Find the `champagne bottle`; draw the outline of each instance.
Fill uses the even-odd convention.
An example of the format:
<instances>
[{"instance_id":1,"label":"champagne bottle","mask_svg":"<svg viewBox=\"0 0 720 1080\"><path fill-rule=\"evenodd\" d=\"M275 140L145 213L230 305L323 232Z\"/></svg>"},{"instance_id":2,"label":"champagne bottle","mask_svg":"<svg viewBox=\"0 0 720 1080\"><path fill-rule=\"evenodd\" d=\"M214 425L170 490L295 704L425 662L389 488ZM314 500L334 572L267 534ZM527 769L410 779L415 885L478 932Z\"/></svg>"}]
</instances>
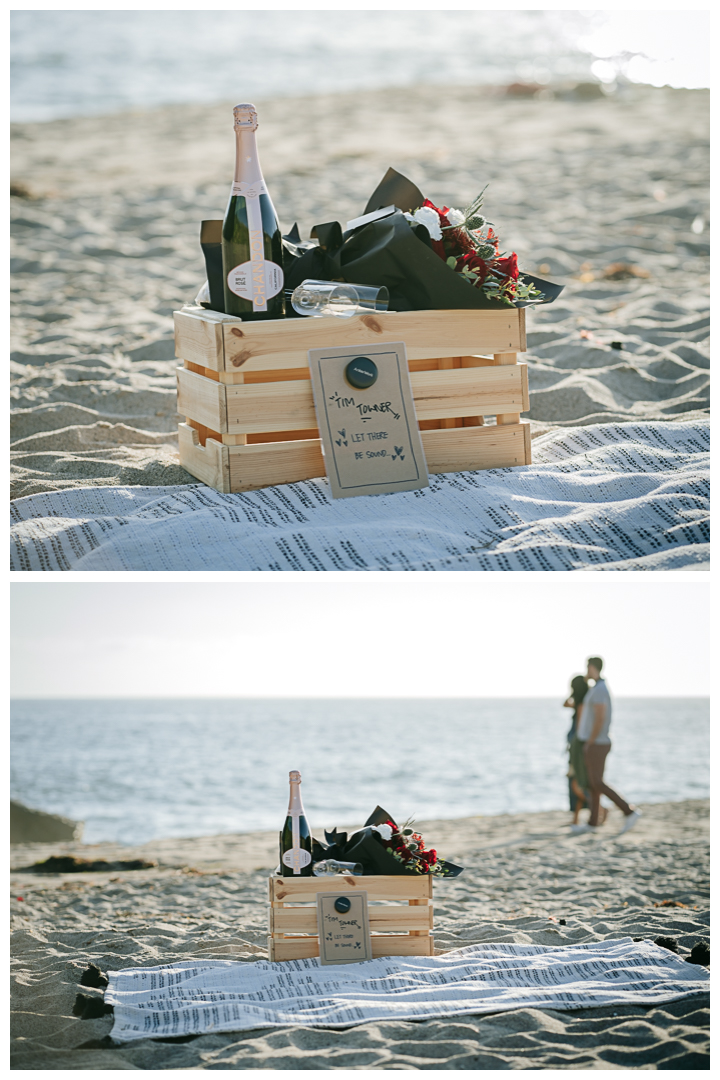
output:
<instances>
[{"instance_id":1,"label":"champagne bottle","mask_svg":"<svg viewBox=\"0 0 720 1080\"><path fill-rule=\"evenodd\" d=\"M289 771L290 792L288 812L284 827L280 835L280 866L282 876L300 875L305 876L312 876L311 861L312 839L310 829L304 811L300 790L301 776L299 771Z\"/></svg>"},{"instance_id":2,"label":"champagne bottle","mask_svg":"<svg viewBox=\"0 0 720 1080\"><path fill-rule=\"evenodd\" d=\"M249 320L282 318L284 314L282 255L282 239L277 217L263 178L256 147L257 112L252 104L240 104L234 108L234 126L236 138L236 160L235 173L222 231L222 253L225 313Z\"/></svg>"}]
</instances>

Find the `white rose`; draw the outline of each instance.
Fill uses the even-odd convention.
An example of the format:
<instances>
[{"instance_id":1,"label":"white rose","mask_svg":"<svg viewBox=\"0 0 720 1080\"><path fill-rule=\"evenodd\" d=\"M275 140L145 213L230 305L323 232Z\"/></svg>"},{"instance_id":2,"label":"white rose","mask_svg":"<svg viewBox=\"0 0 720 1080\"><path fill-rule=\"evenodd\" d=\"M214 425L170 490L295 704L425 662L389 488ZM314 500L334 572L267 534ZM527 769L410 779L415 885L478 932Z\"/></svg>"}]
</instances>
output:
<instances>
[{"instance_id":1,"label":"white rose","mask_svg":"<svg viewBox=\"0 0 720 1080\"><path fill-rule=\"evenodd\" d=\"M442 236L440 225L440 218L436 211L429 207L419 207L412 215L404 214L409 220L413 220L424 225L428 229L431 239L436 240L440 240Z\"/></svg>"},{"instance_id":2,"label":"white rose","mask_svg":"<svg viewBox=\"0 0 720 1080\"><path fill-rule=\"evenodd\" d=\"M459 226L463 224L465 220L465 216L463 212L451 207L445 215L452 226Z\"/></svg>"},{"instance_id":3,"label":"white rose","mask_svg":"<svg viewBox=\"0 0 720 1080\"><path fill-rule=\"evenodd\" d=\"M372 826L373 830L378 832L383 840L390 840L392 833L392 829L390 825L386 824L382 824L377 826Z\"/></svg>"}]
</instances>

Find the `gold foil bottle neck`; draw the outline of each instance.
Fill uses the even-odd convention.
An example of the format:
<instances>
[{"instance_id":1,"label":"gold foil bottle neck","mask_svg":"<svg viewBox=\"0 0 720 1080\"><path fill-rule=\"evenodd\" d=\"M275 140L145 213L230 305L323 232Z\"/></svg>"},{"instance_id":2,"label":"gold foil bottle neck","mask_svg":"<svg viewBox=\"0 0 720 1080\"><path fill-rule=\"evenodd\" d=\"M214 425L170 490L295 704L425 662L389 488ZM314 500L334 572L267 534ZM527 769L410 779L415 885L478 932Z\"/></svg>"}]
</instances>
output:
<instances>
[{"instance_id":1,"label":"gold foil bottle neck","mask_svg":"<svg viewBox=\"0 0 720 1080\"><path fill-rule=\"evenodd\" d=\"M289 778L291 782L301 782L301 775L299 771L289 771Z\"/></svg>"}]
</instances>

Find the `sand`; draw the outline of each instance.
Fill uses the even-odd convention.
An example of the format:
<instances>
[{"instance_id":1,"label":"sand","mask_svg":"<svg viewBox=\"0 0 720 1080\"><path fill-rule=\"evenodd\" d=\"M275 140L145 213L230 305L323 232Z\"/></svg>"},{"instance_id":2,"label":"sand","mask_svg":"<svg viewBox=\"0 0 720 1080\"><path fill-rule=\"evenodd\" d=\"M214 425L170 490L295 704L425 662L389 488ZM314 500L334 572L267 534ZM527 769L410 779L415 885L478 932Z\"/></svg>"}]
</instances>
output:
<instances>
[{"instance_id":1,"label":"sand","mask_svg":"<svg viewBox=\"0 0 720 1080\"><path fill-rule=\"evenodd\" d=\"M172 962L195 957L252 961L265 956L267 877L276 863L276 833L156 841L133 849L113 844L29 844L12 846L13 1068L33 1070L82 1069L402 1069L559 1068L564 1069L709 1068L709 997L703 994L654 1008L623 1006L572 1011L522 1009L493 1015L429 1021L368 1023L340 1031L293 1028L200 1036L185 1042L144 1040L114 1048L107 1043L112 1017L80 1020L71 1015L80 977L90 961L104 970ZM444 951L478 942L508 941L557 945L622 937L673 937L684 957L698 941L709 941L708 800L646 805L635 829L620 838L621 815L613 808L601 834L570 836L570 814L557 811L417 823L442 855L467 867L459 879L435 884L435 950ZM150 870L45 875L23 872L19 868L61 852L96 859L143 858L159 864Z\"/></svg>"},{"instance_id":2,"label":"sand","mask_svg":"<svg viewBox=\"0 0 720 1080\"><path fill-rule=\"evenodd\" d=\"M297 219L304 238L314 223L356 216L390 164L406 174L436 201L463 207L488 183L485 208L506 250L517 250L521 266L567 285L556 304L530 313L528 347L533 435L571 424L704 417L708 409L708 92L627 87L608 97L597 87L561 88L535 97L487 88L422 88L258 102L263 170L285 230ZM200 219L223 217L234 158L230 102L212 107L175 107L103 117L14 125L12 149L13 285L12 391L13 497L88 485L164 485L196 482L178 465L172 311L194 299L206 275L198 241Z\"/></svg>"}]
</instances>

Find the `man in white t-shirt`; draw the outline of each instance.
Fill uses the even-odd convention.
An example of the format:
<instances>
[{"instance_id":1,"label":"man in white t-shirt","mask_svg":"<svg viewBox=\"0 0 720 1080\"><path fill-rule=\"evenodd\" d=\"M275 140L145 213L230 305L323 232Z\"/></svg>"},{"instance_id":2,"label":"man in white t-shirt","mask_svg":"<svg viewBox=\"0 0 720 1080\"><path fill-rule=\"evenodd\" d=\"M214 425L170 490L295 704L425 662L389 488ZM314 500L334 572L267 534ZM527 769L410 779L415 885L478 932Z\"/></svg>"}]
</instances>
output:
<instances>
[{"instance_id":1,"label":"man in white t-shirt","mask_svg":"<svg viewBox=\"0 0 720 1080\"><path fill-rule=\"evenodd\" d=\"M612 715L612 704L607 686L601 675L603 660L599 657L590 657L587 666L587 678L595 681L581 704L576 736L584 745L584 755L591 796L591 810L589 824L572 827L573 832L596 831L599 827L600 797L603 793L622 810L625 820L621 832L626 832L636 824L642 813L629 804L603 780L605 761L611 748L609 731Z\"/></svg>"}]
</instances>

